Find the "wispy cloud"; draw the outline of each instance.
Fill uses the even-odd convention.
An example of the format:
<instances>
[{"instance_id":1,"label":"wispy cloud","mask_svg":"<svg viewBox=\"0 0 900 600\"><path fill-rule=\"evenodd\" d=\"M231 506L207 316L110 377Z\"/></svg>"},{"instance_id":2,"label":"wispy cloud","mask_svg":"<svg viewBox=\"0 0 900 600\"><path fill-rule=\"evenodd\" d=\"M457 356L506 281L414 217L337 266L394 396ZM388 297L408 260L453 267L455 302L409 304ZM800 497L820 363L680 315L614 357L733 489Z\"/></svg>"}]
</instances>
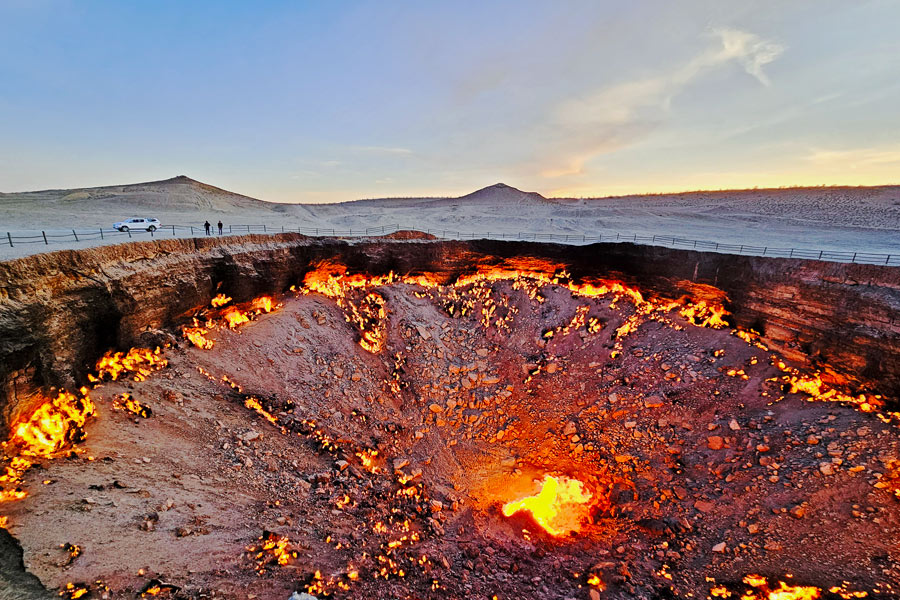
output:
<instances>
[{"instance_id":1,"label":"wispy cloud","mask_svg":"<svg viewBox=\"0 0 900 600\"><path fill-rule=\"evenodd\" d=\"M711 29L711 36L718 42L682 64L666 72L605 87L564 102L555 107L547 124L543 126L537 137L546 140L542 147L541 176L551 178L582 174L587 161L596 156L616 150L640 140L666 120L673 98L700 77L709 72L735 62L766 87L771 84L763 69L783 52L784 46L751 33L729 28Z\"/></svg>"}]
</instances>

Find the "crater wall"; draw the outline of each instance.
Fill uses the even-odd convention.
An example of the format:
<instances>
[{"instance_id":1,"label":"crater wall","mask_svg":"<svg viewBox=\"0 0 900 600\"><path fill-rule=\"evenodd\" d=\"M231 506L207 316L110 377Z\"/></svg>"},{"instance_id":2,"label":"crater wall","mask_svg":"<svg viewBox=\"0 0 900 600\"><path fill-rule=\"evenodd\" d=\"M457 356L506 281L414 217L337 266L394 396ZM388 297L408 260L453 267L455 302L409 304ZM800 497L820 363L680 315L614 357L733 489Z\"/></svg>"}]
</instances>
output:
<instances>
[{"instance_id":1,"label":"crater wall","mask_svg":"<svg viewBox=\"0 0 900 600\"><path fill-rule=\"evenodd\" d=\"M315 240L294 234L143 242L37 255L0 263L0 435L6 438L8 425L21 413L31 409L39 392L54 387L76 387L99 356L108 349L155 344L166 339L165 329L179 324L221 290L240 302L264 293L280 292L297 283L316 262L329 258L370 274L431 272L450 280L460 274L508 260L537 259L563 265L576 279L585 276L620 279L648 293L667 297L724 298L736 326L759 330L767 344L793 359L810 362L853 387L865 387L896 399L900 394L900 268L706 253L621 243L579 246L486 240L461 241Z\"/></svg>"}]
</instances>

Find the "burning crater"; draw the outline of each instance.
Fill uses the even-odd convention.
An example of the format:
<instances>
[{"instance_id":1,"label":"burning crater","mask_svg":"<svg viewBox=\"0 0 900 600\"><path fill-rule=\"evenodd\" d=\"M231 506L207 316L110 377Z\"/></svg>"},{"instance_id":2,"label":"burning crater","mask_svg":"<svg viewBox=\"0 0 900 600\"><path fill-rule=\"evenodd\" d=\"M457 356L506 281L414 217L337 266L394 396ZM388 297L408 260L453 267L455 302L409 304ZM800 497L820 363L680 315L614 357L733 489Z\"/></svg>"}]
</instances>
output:
<instances>
[{"instance_id":1,"label":"burning crater","mask_svg":"<svg viewBox=\"0 0 900 600\"><path fill-rule=\"evenodd\" d=\"M25 567L40 580L20 584L40 598L42 586L65 597L287 598L293 593L342 598L758 598L777 599L895 597L900 583L900 466L894 404L858 378L806 359L738 322L722 289L696 284L689 293L668 295L601 272L572 274L566 263L546 256L483 257L458 270L355 268L345 252L307 258L300 269L260 295L233 277L213 277L206 300L147 333L160 345L102 354L77 381L85 385L36 396L10 420L0 507L3 525L21 546ZM29 577L6 566L3 577Z\"/></svg>"}]
</instances>

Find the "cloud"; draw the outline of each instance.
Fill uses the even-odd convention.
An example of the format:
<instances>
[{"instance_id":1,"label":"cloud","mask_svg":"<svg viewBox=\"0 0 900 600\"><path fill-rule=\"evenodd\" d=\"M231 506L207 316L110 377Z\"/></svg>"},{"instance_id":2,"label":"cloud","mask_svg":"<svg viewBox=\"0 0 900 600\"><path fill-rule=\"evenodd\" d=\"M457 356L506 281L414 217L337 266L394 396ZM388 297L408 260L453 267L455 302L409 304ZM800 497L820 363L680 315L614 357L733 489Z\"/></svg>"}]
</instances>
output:
<instances>
[{"instance_id":1,"label":"cloud","mask_svg":"<svg viewBox=\"0 0 900 600\"><path fill-rule=\"evenodd\" d=\"M763 66L772 62L783 53L785 46L772 41L765 40L754 34L730 28L719 28L712 31L719 37L722 43L721 58L726 61L734 58L743 66L747 73L753 76L764 85L770 85L770 81L763 71Z\"/></svg>"},{"instance_id":2,"label":"cloud","mask_svg":"<svg viewBox=\"0 0 900 600\"><path fill-rule=\"evenodd\" d=\"M536 132L535 139L542 140L539 163L537 170L542 177L553 178L583 174L587 162L593 157L618 150L642 139L666 121L673 98L706 73L736 62L763 85L771 85L762 68L776 59L784 50L783 46L750 33L730 28L712 29L712 35L718 42L675 68L650 76L614 84L560 103L552 110L547 123Z\"/></svg>"}]
</instances>

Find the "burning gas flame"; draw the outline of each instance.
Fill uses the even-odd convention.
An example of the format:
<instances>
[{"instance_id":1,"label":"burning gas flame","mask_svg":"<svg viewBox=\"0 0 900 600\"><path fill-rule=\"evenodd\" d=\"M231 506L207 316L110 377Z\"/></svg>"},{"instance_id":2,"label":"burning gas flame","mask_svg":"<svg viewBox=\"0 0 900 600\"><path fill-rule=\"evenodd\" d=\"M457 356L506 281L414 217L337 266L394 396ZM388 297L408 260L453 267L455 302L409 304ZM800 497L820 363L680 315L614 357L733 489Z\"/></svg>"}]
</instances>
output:
<instances>
[{"instance_id":1,"label":"burning gas flame","mask_svg":"<svg viewBox=\"0 0 900 600\"><path fill-rule=\"evenodd\" d=\"M88 380L95 383L102 381L106 379L116 381L122 374L133 374L134 381L142 381L154 371L165 367L169 363L163 356L161 350L158 346L155 350L140 348L132 348L127 353L121 352L107 352L98 362L96 366L97 375L88 374Z\"/></svg>"},{"instance_id":2,"label":"burning gas flame","mask_svg":"<svg viewBox=\"0 0 900 600\"><path fill-rule=\"evenodd\" d=\"M215 307L219 307L223 306L232 300L232 298L227 296L221 293L214 297L211 301L211 306Z\"/></svg>"},{"instance_id":3,"label":"burning gas flame","mask_svg":"<svg viewBox=\"0 0 900 600\"><path fill-rule=\"evenodd\" d=\"M275 306L273 299L269 296L260 296L252 301L251 305L251 309L258 312L262 313L263 312L268 313L272 311Z\"/></svg>"},{"instance_id":4,"label":"burning gas flame","mask_svg":"<svg viewBox=\"0 0 900 600\"><path fill-rule=\"evenodd\" d=\"M183 327L183 336L190 341L195 346L199 348L208 350L214 348L214 341L205 337L208 332L208 330L202 327L197 326L195 327Z\"/></svg>"},{"instance_id":5,"label":"burning gas flame","mask_svg":"<svg viewBox=\"0 0 900 600\"><path fill-rule=\"evenodd\" d=\"M49 456L60 450L68 443L74 441L83 435L82 429L88 417L94 413L94 404L86 394L79 398L70 393L63 391L55 399L46 401L25 421L18 424L14 430L13 441L24 445L23 454L34 456Z\"/></svg>"},{"instance_id":6,"label":"burning gas flame","mask_svg":"<svg viewBox=\"0 0 900 600\"><path fill-rule=\"evenodd\" d=\"M247 313L235 307L229 307L222 315L226 322L229 328L234 329L239 326L250 321L250 319Z\"/></svg>"},{"instance_id":7,"label":"burning gas flame","mask_svg":"<svg viewBox=\"0 0 900 600\"><path fill-rule=\"evenodd\" d=\"M508 517L520 511L528 511L537 523L553 536L563 536L578 530L589 515L589 503L593 495L585 489L582 482L565 476L557 476L545 475L540 483L541 488L538 494L505 503L502 508L503 515Z\"/></svg>"}]
</instances>

